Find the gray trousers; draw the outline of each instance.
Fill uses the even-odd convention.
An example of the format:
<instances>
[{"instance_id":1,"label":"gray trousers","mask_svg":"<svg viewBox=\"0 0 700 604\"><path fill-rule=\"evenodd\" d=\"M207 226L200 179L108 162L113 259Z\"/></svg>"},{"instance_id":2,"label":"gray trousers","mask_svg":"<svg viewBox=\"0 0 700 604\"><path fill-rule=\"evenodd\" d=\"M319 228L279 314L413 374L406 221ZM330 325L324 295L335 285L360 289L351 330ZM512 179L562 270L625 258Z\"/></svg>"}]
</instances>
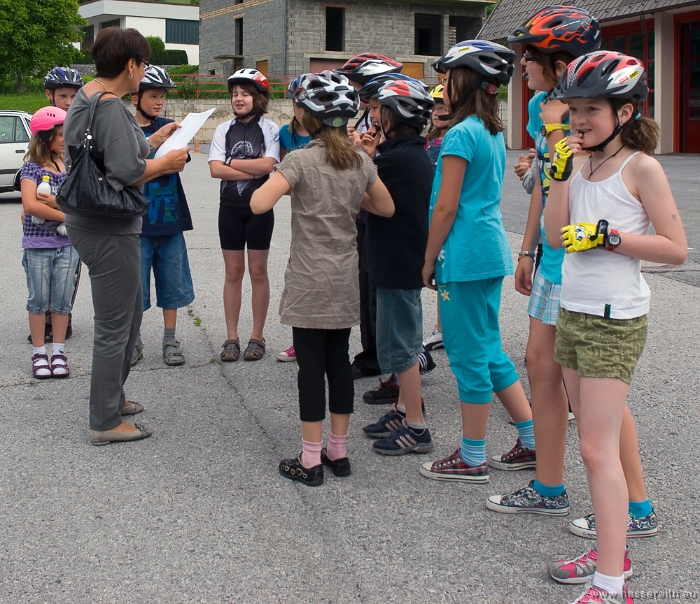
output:
<instances>
[{"instance_id":1,"label":"gray trousers","mask_svg":"<svg viewBox=\"0 0 700 604\"><path fill-rule=\"evenodd\" d=\"M118 426L122 421L119 411L125 404L126 399L123 387L130 373L132 354L142 318L142 290L140 272L140 246L139 235L114 235L89 232L69 227L68 231L71 242L88 268L91 285L94 311L94 337L90 397L90 428L94 430L107 430Z\"/></svg>"}]
</instances>

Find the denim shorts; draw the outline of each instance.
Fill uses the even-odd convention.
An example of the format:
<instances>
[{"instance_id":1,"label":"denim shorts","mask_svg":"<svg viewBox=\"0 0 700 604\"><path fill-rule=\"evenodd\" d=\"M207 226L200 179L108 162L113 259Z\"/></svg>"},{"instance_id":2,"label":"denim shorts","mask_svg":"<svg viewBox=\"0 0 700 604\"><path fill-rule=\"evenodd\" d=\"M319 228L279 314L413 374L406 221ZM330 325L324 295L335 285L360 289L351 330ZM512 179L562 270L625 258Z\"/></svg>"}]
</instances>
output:
<instances>
[{"instance_id":1,"label":"denim shorts","mask_svg":"<svg viewBox=\"0 0 700 604\"><path fill-rule=\"evenodd\" d=\"M30 314L42 314L48 311L64 315L70 313L77 279L76 272L80 260L76 249L70 245L57 248L29 248L24 250L22 262L26 274L28 293L26 309Z\"/></svg>"},{"instance_id":2,"label":"denim shorts","mask_svg":"<svg viewBox=\"0 0 700 604\"><path fill-rule=\"evenodd\" d=\"M529 316L539 320L546 325L556 325L560 304L560 299L561 285L550 282L537 271L535 275L533 286L527 311Z\"/></svg>"},{"instance_id":3,"label":"denim shorts","mask_svg":"<svg viewBox=\"0 0 700 604\"><path fill-rule=\"evenodd\" d=\"M194 293L185 240L182 232L174 235L160 236L140 236L141 268L141 273L143 297L143 310L147 311L151 307L150 294L150 276L152 268L155 280L157 307L167 309L178 309L186 306L194 300Z\"/></svg>"},{"instance_id":4,"label":"denim shorts","mask_svg":"<svg viewBox=\"0 0 700 604\"><path fill-rule=\"evenodd\" d=\"M563 366L575 370L582 377L607 378L617 378L628 384L631 383L635 368L644 348L647 335L647 315L631 319L613 319L561 309L557 320L554 359Z\"/></svg>"},{"instance_id":5,"label":"denim shorts","mask_svg":"<svg viewBox=\"0 0 700 604\"><path fill-rule=\"evenodd\" d=\"M418 356L423 350L422 344L423 338L423 323L421 293L421 289L394 289L377 287L377 311L376 330L377 356L382 373L398 373L408 369L418 362Z\"/></svg>"}]
</instances>

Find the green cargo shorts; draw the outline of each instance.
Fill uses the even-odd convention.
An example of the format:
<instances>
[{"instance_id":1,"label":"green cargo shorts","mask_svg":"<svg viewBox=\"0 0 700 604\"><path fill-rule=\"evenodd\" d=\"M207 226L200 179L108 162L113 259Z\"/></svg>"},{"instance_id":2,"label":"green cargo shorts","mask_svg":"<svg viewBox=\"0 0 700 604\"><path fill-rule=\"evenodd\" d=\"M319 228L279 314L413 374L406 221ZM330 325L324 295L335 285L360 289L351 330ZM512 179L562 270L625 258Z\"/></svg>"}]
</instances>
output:
<instances>
[{"instance_id":1,"label":"green cargo shorts","mask_svg":"<svg viewBox=\"0 0 700 604\"><path fill-rule=\"evenodd\" d=\"M582 377L617 378L630 385L638 361L644 349L647 333L647 315L631 319L607 319L599 316L569 311L561 308L557 319L554 358L561 366L573 369Z\"/></svg>"}]
</instances>

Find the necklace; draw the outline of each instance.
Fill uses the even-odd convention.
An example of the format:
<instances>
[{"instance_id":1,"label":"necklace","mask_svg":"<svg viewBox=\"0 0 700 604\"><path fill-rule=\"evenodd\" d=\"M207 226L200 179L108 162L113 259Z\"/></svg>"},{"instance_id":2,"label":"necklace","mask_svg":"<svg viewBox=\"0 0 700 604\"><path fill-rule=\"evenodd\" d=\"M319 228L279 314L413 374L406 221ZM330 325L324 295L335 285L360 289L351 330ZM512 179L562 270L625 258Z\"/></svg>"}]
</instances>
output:
<instances>
[{"instance_id":1,"label":"necklace","mask_svg":"<svg viewBox=\"0 0 700 604\"><path fill-rule=\"evenodd\" d=\"M104 83L100 80L96 78L95 77L93 81L94 81L101 85L107 93L112 91L109 91Z\"/></svg>"},{"instance_id":2,"label":"necklace","mask_svg":"<svg viewBox=\"0 0 700 604\"><path fill-rule=\"evenodd\" d=\"M591 168L591 171L589 175L589 180L598 169L609 160L613 158L622 151L622 149L626 146L623 144L617 151L605 159L594 169ZM592 154L589 160L589 163L592 167Z\"/></svg>"}]
</instances>

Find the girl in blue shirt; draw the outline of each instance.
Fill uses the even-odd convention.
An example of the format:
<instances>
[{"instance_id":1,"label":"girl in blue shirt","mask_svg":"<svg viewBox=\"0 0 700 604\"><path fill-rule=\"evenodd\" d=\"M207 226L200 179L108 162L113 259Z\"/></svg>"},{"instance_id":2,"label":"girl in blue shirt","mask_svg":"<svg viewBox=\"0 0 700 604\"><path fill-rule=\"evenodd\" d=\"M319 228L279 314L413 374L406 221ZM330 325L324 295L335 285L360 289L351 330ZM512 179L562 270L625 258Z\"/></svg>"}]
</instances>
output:
<instances>
[{"instance_id":1,"label":"girl in blue shirt","mask_svg":"<svg viewBox=\"0 0 700 604\"><path fill-rule=\"evenodd\" d=\"M445 460L423 463L420 474L432 479L483 482L489 481L488 465L504 470L516 470L535 467L535 447L530 408L514 365L502 349L498 318L503 277L513 272L510 249L499 208L505 167L505 147L496 96L499 86L509 83L516 54L504 47L487 41L473 40L454 45L433 67L447 76L444 99L451 109L451 127L444 138L437 166L430 206L430 230L423 272L425 286L437 290L445 348L458 384L462 410L463 436L461 447ZM510 452L492 457L487 465L485 453L485 437L492 392L496 394L512 418L519 433L518 441Z\"/></svg>"}]
</instances>

